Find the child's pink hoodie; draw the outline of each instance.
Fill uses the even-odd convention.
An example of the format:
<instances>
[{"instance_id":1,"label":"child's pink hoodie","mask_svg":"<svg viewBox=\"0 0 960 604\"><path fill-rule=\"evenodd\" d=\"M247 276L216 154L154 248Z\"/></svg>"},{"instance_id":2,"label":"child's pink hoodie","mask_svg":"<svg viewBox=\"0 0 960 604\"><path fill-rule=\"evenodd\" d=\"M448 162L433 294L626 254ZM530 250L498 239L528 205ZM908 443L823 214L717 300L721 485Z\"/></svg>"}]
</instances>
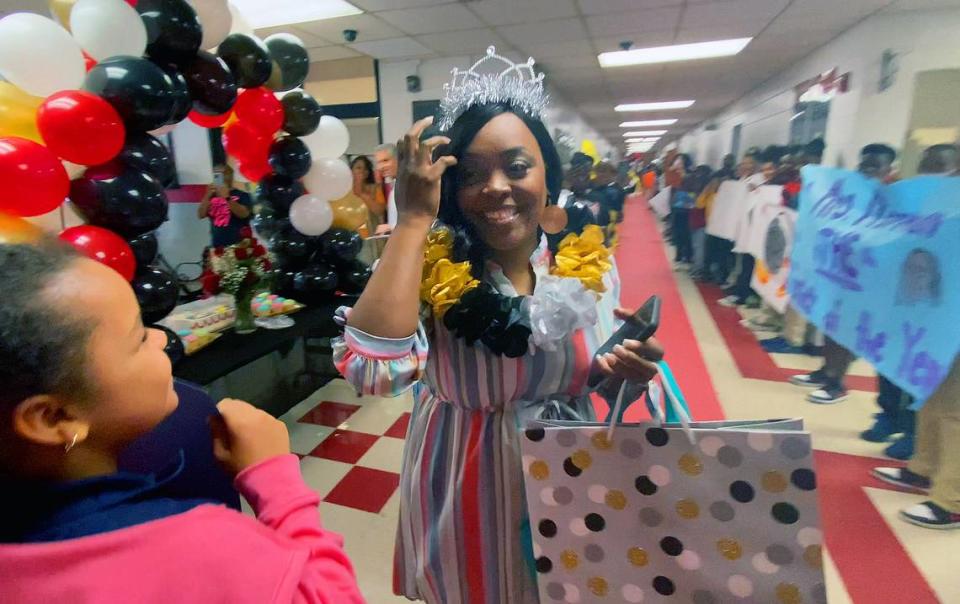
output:
<instances>
[{"instance_id":1,"label":"child's pink hoodie","mask_svg":"<svg viewBox=\"0 0 960 604\"><path fill-rule=\"evenodd\" d=\"M192 603L258 604L275 603L363 603L352 566L343 550L341 536L323 530L318 513L319 496L304 483L296 455L281 455L247 469L236 477L236 486L256 512L258 521L222 506L203 505L179 514L122 529L74 539L46 543L0 544L0 603L104 603L169 604Z\"/></svg>"}]
</instances>

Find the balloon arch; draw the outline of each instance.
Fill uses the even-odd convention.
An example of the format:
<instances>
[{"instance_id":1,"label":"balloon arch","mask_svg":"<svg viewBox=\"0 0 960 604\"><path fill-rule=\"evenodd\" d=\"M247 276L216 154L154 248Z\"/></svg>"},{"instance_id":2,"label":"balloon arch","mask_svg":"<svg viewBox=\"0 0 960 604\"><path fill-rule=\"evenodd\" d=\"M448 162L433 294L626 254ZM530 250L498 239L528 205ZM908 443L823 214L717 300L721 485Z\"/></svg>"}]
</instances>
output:
<instances>
[{"instance_id":1,"label":"balloon arch","mask_svg":"<svg viewBox=\"0 0 960 604\"><path fill-rule=\"evenodd\" d=\"M222 128L223 147L246 179L257 184L259 205L254 221L260 236L268 237L277 265L274 276L277 291L330 296L336 289L357 290L364 286L370 270L355 260L361 246L355 214L329 202L347 196L353 183L350 169L341 158L349 146L349 132L338 118L323 115L322 106L303 88L311 62L299 38L283 32L262 40L249 33L231 33L236 14L225 0L50 0L52 19L31 13L15 13L0 19L0 98L0 180L6 189L0 199L0 242L23 241L35 236L35 228L21 218L47 214L68 199L87 224L66 229L60 236L90 256L116 269L133 284L148 324L170 313L177 301L176 278L157 265L156 229L168 218L165 188L175 180L176 169L171 154L158 137L186 119L204 128Z\"/></svg>"}]
</instances>

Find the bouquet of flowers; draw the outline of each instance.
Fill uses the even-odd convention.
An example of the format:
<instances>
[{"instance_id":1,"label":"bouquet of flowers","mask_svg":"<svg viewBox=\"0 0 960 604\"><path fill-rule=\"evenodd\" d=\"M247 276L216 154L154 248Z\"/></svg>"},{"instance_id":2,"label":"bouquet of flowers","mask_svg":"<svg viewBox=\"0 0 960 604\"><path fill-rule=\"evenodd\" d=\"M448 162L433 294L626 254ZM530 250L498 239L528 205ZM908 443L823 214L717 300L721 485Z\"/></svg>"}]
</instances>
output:
<instances>
[{"instance_id":1,"label":"bouquet of flowers","mask_svg":"<svg viewBox=\"0 0 960 604\"><path fill-rule=\"evenodd\" d=\"M236 318L234 329L239 333L250 333L256 329L251 302L256 293L265 288L272 266L266 248L255 239L250 227L243 227L240 232L241 240L235 245L211 248L208 268L203 277L203 286L206 293L212 295L222 291L233 295L236 303Z\"/></svg>"}]
</instances>

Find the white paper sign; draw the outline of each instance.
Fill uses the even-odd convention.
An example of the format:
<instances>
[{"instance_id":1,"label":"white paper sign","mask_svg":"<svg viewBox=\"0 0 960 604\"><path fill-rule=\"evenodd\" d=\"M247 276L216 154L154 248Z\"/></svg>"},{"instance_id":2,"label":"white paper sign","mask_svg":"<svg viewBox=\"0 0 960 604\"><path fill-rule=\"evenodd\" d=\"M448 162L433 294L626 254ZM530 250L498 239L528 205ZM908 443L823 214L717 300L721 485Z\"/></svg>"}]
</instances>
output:
<instances>
[{"instance_id":1,"label":"white paper sign","mask_svg":"<svg viewBox=\"0 0 960 604\"><path fill-rule=\"evenodd\" d=\"M739 221L745 210L748 189L746 183L739 181L725 181L720 186L716 195L706 229L708 234L724 239L732 241L736 240L736 234Z\"/></svg>"},{"instance_id":2,"label":"white paper sign","mask_svg":"<svg viewBox=\"0 0 960 604\"><path fill-rule=\"evenodd\" d=\"M657 195L650 199L650 205L660 219L664 218L670 214L670 203L672 188L668 186L661 190Z\"/></svg>"}]
</instances>

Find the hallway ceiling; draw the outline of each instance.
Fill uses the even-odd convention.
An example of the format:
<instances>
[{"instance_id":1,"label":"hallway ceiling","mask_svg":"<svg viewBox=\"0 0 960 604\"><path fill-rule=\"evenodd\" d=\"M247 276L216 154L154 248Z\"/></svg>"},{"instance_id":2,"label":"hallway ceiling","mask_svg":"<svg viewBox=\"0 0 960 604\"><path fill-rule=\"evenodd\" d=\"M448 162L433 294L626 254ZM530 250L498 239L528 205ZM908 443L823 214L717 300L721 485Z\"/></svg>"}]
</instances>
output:
<instances>
[{"instance_id":1,"label":"hallway ceiling","mask_svg":"<svg viewBox=\"0 0 960 604\"><path fill-rule=\"evenodd\" d=\"M959 0L350 0L365 14L258 30L263 37L275 31L289 31L302 37L314 62L366 55L385 61L479 55L491 44L516 61L532 55L547 73L552 87L582 114L585 119L613 143L621 139L621 121L678 117L667 136L673 137L709 118L777 73L874 13L960 7ZM619 50L621 41L632 41L635 48L735 38L755 37L751 44L736 57L682 63L601 69L596 57L599 52ZM619 115L613 109L616 103L692 99L697 102L690 110ZM0 14L23 9L46 13L44 0L0 0ZM357 29L359 37L353 44L343 41L342 30Z\"/></svg>"}]
</instances>

